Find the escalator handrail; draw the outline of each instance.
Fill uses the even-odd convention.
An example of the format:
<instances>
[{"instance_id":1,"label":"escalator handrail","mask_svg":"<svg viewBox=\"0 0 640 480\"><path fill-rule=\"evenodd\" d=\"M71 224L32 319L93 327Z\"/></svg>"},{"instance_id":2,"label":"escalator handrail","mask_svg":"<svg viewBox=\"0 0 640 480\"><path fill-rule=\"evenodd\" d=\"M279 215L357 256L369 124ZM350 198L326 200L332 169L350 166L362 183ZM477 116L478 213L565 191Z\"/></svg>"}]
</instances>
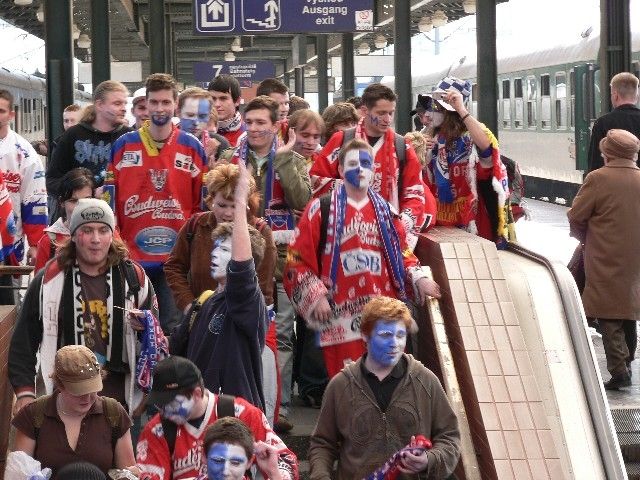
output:
<instances>
[{"instance_id":1,"label":"escalator handrail","mask_svg":"<svg viewBox=\"0 0 640 480\"><path fill-rule=\"evenodd\" d=\"M557 260L551 260L535 252L514 243L509 243L507 250L527 258L545 266L551 273L558 289L565 314L574 352L576 356L585 396L593 425L607 480L623 480L628 478L622 462L617 437L613 429L613 424L608 404L599 400L604 396L593 395L594 392L603 392L602 384L596 372L598 367L595 362L591 344L585 333L585 327L581 301L573 277L565 266Z\"/></svg>"}]
</instances>

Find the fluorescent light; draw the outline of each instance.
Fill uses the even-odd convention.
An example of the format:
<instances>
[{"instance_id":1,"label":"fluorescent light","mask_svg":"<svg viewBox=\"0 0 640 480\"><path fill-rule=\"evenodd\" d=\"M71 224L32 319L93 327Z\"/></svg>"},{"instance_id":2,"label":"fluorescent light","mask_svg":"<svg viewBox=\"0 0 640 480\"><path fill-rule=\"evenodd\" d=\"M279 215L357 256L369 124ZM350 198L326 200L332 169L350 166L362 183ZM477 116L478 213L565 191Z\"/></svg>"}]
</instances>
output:
<instances>
[{"instance_id":1,"label":"fluorescent light","mask_svg":"<svg viewBox=\"0 0 640 480\"><path fill-rule=\"evenodd\" d=\"M72 27L72 36L73 40L78 40L80 36L81 32L78 26L74 23Z\"/></svg>"},{"instance_id":2,"label":"fluorescent light","mask_svg":"<svg viewBox=\"0 0 640 480\"><path fill-rule=\"evenodd\" d=\"M20 6L27 6L32 4L33 2L33 0L14 0L15 5Z\"/></svg>"},{"instance_id":3,"label":"fluorescent light","mask_svg":"<svg viewBox=\"0 0 640 480\"><path fill-rule=\"evenodd\" d=\"M230 52L226 52L224 56L224 60L228 62L232 62L236 60L236 58L233 52L229 51Z\"/></svg>"},{"instance_id":4,"label":"fluorescent light","mask_svg":"<svg viewBox=\"0 0 640 480\"><path fill-rule=\"evenodd\" d=\"M36 13L36 17L39 22L42 23L44 22L44 12L43 5L41 4L38 9Z\"/></svg>"}]
</instances>

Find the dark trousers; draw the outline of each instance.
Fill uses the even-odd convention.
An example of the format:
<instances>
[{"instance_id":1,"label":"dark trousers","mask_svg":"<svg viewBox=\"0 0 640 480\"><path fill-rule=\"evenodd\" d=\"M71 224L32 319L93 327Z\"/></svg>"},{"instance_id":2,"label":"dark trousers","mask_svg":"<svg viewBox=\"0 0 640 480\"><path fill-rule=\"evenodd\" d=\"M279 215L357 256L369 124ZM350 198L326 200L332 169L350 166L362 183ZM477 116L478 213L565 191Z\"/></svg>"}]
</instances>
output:
<instances>
[{"instance_id":1,"label":"dark trousers","mask_svg":"<svg viewBox=\"0 0 640 480\"><path fill-rule=\"evenodd\" d=\"M165 335L170 335L175 327L178 325L182 317L182 312L178 310L174 300L173 294L167 283L163 268L144 269L153 286L157 298L159 314L159 320L162 328Z\"/></svg>"},{"instance_id":2,"label":"dark trousers","mask_svg":"<svg viewBox=\"0 0 640 480\"><path fill-rule=\"evenodd\" d=\"M627 345L626 332L624 326L627 322L636 324L631 321L615 319L599 319L599 325L606 357L608 371L613 377L626 375L628 372L628 362L630 362L630 352Z\"/></svg>"},{"instance_id":3,"label":"dark trousers","mask_svg":"<svg viewBox=\"0 0 640 480\"><path fill-rule=\"evenodd\" d=\"M294 369L296 378L298 385L298 394L302 399L309 395L319 402L329 381L324 361L322 350L317 344L316 333L307 327L305 321L297 315L296 320L296 332L297 339L295 363Z\"/></svg>"},{"instance_id":4,"label":"dark trousers","mask_svg":"<svg viewBox=\"0 0 640 480\"><path fill-rule=\"evenodd\" d=\"M637 322L632 320L622 320L622 327L624 334L625 342L627 346L628 354L626 361L627 365L634 361L637 348ZM595 328L598 333L603 334L601 325L599 320L591 317L587 317L589 326Z\"/></svg>"}]
</instances>

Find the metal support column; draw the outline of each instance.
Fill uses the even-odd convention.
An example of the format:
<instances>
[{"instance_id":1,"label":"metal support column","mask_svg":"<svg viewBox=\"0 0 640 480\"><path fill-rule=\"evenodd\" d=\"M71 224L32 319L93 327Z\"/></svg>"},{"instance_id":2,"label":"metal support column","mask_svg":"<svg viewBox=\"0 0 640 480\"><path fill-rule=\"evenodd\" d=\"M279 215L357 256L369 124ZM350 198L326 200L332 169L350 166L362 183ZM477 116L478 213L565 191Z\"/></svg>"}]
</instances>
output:
<instances>
[{"instance_id":1,"label":"metal support column","mask_svg":"<svg viewBox=\"0 0 640 480\"><path fill-rule=\"evenodd\" d=\"M304 97L305 92L304 81L304 67L298 67L294 68L294 76L295 82L294 91L296 95L300 97Z\"/></svg>"},{"instance_id":2,"label":"metal support column","mask_svg":"<svg viewBox=\"0 0 640 480\"><path fill-rule=\"evenodd\" d=\"M498 125L497 102L498 97L497 76L496 37L496 0L477 0L476 26L477 30L477 59L478 97L477 101L478 109L478 118L498 137Z\"/></svg>"},{"instance_id":3,"label":"metal support column","mask_svg":"<svg viewBox=\"0 0 640 480\"><path fill-rule=\"evenodd\" d=\"M63 133L63 109L74 102L73 67L72 12L70 0L48 0L44 2L45 24L45 40L47 89L47 121L48 127L47 134L49 142L49 151L51 151L51 142Z\"/></svg>"},{"instance_id":4,"label":"metal support column","mask_svg":"<svg viewBox=\"0 0 640 480\"><path fill-rule=\"evenodd\" d=\"M617 73L631 71L631 42L630 19L630 0L600 0L601 13L600 54L600 84L601 112L607 112L611 109L610 88L610 80Z\"/></svg>"},{"instance_id":5,"label":"metal support column","mask_svg":"<svg viewBox=\"0 0 640 480\"><path fill-rule=\"evenodd\" d=\"M101 82L111 79L110 33L109 6L109 0L91 0L91 48L92 70L92 85L94 89Z\"/></svg>"},{"instance_id":6,"label":"metal support column","mask_svg":"<svg viewBox=\"0 0 640 480\"><path fill-rule=\"evenodd\" d=\"M304 97L304 67L307 61L307 37L304 35L295 35L292 41L292 56L294 71L294 87L295 95L302 97Z\"/></svg>"},{"instance_id":7,"label":"metal support column","mask_svg":"<svg viewBox=\"0 0 640 480\"><path fill-rule=\"evenodd\" d=\"M319 112L322 113L327 108L328 104L328 51L327 35L316 35L317 70L318 98Z\"/></svg>"},{"instance_id":8,"label":"metal support column","mask_svg":"<svg viewBox=\"0 0 640 480\"><path fill-rule=\"evenodd\" d=\"M165 69L164 71L173 75L173 66L174 60L173 56L174 52L172 41L173 37L172 32L173 28L170 20L170 16L168 13L165 17Z\"/></svg>"},{"instance_id":9,"label":"metal support column","mask_svg":"<svg viewBox=\"0 0 640 480\"><path fill-rule=\"evenodd\" d=\"M355 95L355 85L354 62L354 41L352 33L344 33L342 36L342 82L343 100L344 100Z\"/></svg>"},{"instance_id":10,"label":"metal support column","mask_svg":"<svg viewBox=\"0 0 640 480\"><path fill-rule=\"evenodd\" d=\"M165 34L165 0L155 0L149 3L149 42L150 64L150 73L164 73L166 69Z\"/></svg>"},{"instance_id":11,"label":"metal support column","mask_svg":"<svg viewBox=\"0 0 640 480\"><path fill-rule=\"evenodd\" d=\"M394 20L394 61L395 91L397 95L396 112L396 132L402 135L412 130L412 120L409 114L412 108L413 97L412 92L411 59L411 35L409 25L411 24L410 19L410 1L400 1L395 3Z\"/></svg>"}]
</instances>

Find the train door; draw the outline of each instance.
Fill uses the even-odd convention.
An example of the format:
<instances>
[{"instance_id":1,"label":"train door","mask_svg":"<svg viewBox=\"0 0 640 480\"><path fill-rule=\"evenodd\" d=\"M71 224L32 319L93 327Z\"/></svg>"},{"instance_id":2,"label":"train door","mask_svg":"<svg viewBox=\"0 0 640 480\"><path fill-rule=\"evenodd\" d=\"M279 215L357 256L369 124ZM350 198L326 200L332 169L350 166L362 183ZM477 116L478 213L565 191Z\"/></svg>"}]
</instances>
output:
<instances>
[{"instance_id":1,"label":"train door","mask_svg":"<svg viewBox=\"0 0 640 480\"><path fill-rule=\"evenodd\" d=\"M576 152L576 170L588 171L588 155L590 136L590 131L593 121L597 118L596 111L596 96L599 97L599 93L596 89L596 84L597 78L596 73L600 68L594 64L583 64L574 67L574 78L572 95L575 95L575 100L573 112L574 116L574 129Z\"/></svg>"}]
</instances>

